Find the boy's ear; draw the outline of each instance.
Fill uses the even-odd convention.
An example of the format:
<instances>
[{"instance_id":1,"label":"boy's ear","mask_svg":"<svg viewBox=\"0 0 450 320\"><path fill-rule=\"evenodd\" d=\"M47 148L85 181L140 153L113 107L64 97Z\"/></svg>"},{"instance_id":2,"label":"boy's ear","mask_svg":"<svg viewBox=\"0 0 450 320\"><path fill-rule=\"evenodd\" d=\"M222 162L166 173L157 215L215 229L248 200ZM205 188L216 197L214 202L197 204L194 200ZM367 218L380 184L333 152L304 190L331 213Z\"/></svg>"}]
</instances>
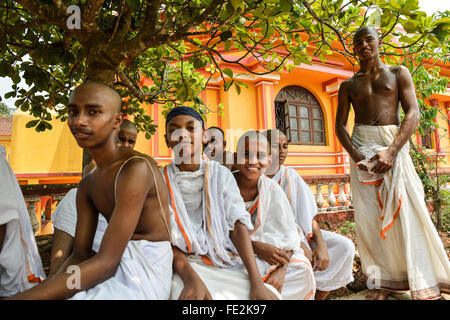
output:
<instances>
[{"instance_id":1,"label":"boy's ear","mask_svg":"<svg viewBox=\"0 0 450 320\"><path fill-rule=\"evenodd\" d=\"M122 113L118 113L115 115L114 122L115 120L114 128L118 130L119 130L120 127L123 121L123 115Z\"/></svg>"}]
</instances>

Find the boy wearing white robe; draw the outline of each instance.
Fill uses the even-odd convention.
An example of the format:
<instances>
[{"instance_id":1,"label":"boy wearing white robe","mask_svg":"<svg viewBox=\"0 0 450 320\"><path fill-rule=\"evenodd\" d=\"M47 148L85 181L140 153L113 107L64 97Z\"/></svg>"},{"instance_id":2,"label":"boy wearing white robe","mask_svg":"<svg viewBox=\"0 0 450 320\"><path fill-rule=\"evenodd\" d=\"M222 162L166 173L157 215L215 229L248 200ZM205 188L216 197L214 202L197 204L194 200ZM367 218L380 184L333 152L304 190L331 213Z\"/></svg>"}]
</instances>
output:
<instances>
[{"instance_id":1,"label":"boy wearing white robe","mask_svg":"<svg viewBox=\"0 0 450 320\"><path fill-rule=\"evenodd\" d=\"M313 249L311 260L313 265L317 288L315 300L324 300L331 291L342 287L353 281L352 269L355 250L355 246L351 240L339 234L320 229L319 225L314 219L318 212L316 202L313 194L310 188L298 174L294 169L283 166L288 152L288 141L285 135L277 129L264 132L271 144L272 162L274 165L268 170L272 170L270 177L281 186L290 202L297 225L301 228L306 239L305 244L309 250Z\"/></svg>"},{"instance_id":2,"label":"boy wearing white robe","mask_svg":"<svg viewBox=\"0 0 450 320\"><path fill-rule=\"evenodd\" d=\"M227 168L214 161L201 160L202 144L204 137L204 124L200 115L189 107L175 107L166 117L166 143L174 152L174 162L166 166L162 171L168 187L171 200L171 224L174 255L174 273L172 285L171 299L192 299L196 300L211 299L241 300L256 299L276 299L282 297L272 286L264 284L256 263L248 231L253 229L250 219L233 176Z\"/></svg>"},{"instance_id":3,"label":"boy wearing white robe","mask_svg":"<svg viewBox=\"0 0 450 320\"><path fill-rule=\"evenodd\" d=\"M5 158L6 156L5 148L0 145L0 297L8 297L28 289L45 280L45 275L40 258L26 205L20 187L12 170Z\"/></svg>"},{"instance_id":4,"label":"boy wearing white robe","mask_svg":"<svg viewBox=\"0 0 450 320\"><path fill-rule=\"evenodd\" d=\"M284 192L278 184L263 174L270 164L269 144L262 133L255 131L249 131L240 138L237 145L238 162L235 177L246 206L247 211L249 211L254 228L250 233L259 269L266 283L273 285L282 295L283 299L300 300L313 300L316 286L311 264L301 247L301 232L296 224L290 204Z\"/></svg>"}]
</instances>

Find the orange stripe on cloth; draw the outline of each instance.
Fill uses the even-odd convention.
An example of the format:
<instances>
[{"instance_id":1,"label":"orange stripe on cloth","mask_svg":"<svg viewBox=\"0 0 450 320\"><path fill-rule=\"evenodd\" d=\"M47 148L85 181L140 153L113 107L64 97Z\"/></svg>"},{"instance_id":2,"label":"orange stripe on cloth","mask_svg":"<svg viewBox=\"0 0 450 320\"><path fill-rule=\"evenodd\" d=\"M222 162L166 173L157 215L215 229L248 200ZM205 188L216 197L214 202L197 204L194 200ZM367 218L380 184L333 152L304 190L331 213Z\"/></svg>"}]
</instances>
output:
<instances>
[{"instance_id":1,"label":"orange stripe on cloth","mask_svg":"<svg viewBox=\"0 0 450 320\"><path fill-rule=\"evenodd\" d=\"M311 267L312 269L312 266L309 260L303 260L296 258L294 258L290 260L290 263L293 262L303 263Z\"/></svg>"},{"instance_id":2,"label":"orange stripe on cloth","mask_svg":"<svg viewBox=\"0 0 450 320\"><path fill-rule=\"evenodd\" d=\"M313 233L310 233L306 236L308 243L310 243L313 236Z\"/></svg>"},{"instance_id":3,"label":"orange stripe on cloth","mask_svg":"<svg viewBox=\"0 0 450 320\"><path fill-rule=\"evenodd\" d=\"M384 239L386 238L385 234L393 225L399 214L401 207L402 203L401 196L399 200L399 204L398 208L395 213L393 217L393 219L389 225L388 225L381 231L380 236Z\"/></svg>"},{"instance_id":4,"label":"orange stripe on cloth","mask_svg":"<svg viewBox=\"0 0 450 320\"><path fill-rule=\"evenodd\" d=\"M201 257L203 261L206 265L213 266L214 266L214 264L210 259L208 256L204 255L201 256Z\"/></svg>"},{"instance_id":5,"label":"orange stripe on cloth","mask_svg":"<svg viewBox=\"0 0 450 320\"><path fill-rule=\"evenodd\" d=\"M168 176L167 170L167 166L165 167L164 168L164 175L169 191L171 198L171 205L174 211L175 215L175 219L186 242L188 249L188 253L192 253L191 247L191 243L188 236L185 231L182 225L177 212L175 204L174 197L170 182Z\"/></svg>"},{"instance_id":6,"label":"orange stripe on cloth","mask_svg":"<svg viewBox=\"0 0 450 320\"><path fill-rule=\"evenodd\" d=\"M269 269L269 270L265 276L263 278L262 276L262 281L265 282L269 277L272 272L276 270L279 266L278 264L273 267L274 268Z\"/></svg>"},{"instance_id":7,"label":"orange stripe on cloth","mask_svg":"<svg viewBox=\"0 0 450 320\"><path fill-rule=\"evenodd\" d=\"M212 236L213 238L211 223L212 225L211 218L210 202L209 189L209 179L208 181L209 173L209 163L207 160L205 166L204 183L205 187L206 203L205 205L206 209L206 225L208 233L212 239Z\"/></svg>"},{"instance_id":8,"label":"orange stripe on cloth","mask_svg":"<svg viewBox=\"0 0 450 320\"><path fill-rule=\"evenodd\" d=\"M261 225L260 210L258 210L257 213L257 217L258 225L248 234L250 235L254 234L259 228ZM250 214L253 214L257 208L259 204L259 195L258 198L256 202L254 204L249 211Z\"/></svg>"},{"instance_id":9,"label":"orange stripe on cloth","mask_svg":"<svg viewBox=\"0 0 450 320\"><path fill-rule=\"evenodd\" d=\"M249 210L249 213L252 214L253 214L257 207L259 203L259 197L257 200Z\"/></svg>"},{"instance_id":10,"label":"orange stripe on cloth","mask_svg":"<svg viewBox=\"0 0 450 320\"><path fill-rule=\"evenodd\" d=\"M378 203L381 209L383 209L383 204L381 200L380 193L379 191L377 194ZM384 219L382 218L381 218L382 220Z\"/></svg>"},{"instance_id":11,"label":"orange stripe on cloth","mask_svg":"<svg viewBox=\"0 0 450 320\"><path fill-rule=\"evenodd\" d=\"M380 179L366 182L362 181L364 182L360 182L367 185L371 184L373 184L376 186L374 187L379 187L383 181L383 178Z\"/></svg>"},{"instance_id":12,"label":"orange stripe on cloth","mask_svg":"<svg viewBox=\"0 0 450 320\"><path fill-rule=\"evenodd\" d=\"M43 282L43 280L35 276L31 271L30 264L29 266L29 261L27 257L25 257L26 261L27 275L28 281L31 283L39 283ZM22 233L21 227L19 226L20 235L21 241L24 246L28 251L29 249L29 248L27 244L23 238ZM27 254L24 255L27 256Z\"/></svg>"}]
</instances>

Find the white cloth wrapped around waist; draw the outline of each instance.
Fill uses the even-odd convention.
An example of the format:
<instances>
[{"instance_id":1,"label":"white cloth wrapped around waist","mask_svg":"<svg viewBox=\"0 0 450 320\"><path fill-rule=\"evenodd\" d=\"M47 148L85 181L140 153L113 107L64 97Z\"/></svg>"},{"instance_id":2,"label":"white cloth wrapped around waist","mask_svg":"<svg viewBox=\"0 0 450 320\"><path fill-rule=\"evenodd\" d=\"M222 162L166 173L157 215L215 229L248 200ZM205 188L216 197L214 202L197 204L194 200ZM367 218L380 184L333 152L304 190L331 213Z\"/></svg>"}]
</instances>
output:
<instances>
[{"instance_id":1,"label":"white cloth wrapped around waist","mask_svg":"<svg viewBox=\"0 0 450 320\"><path fill-rule=\"evenodd\" d=\"M399 152L392 168L383 174L375 173L371 171L378 161L369 162L370 159L378 153L387 149L392 142L399 130L398 126L391 125L389 126L355 126L352 136L352 140L356 147L366 158L356 164L358 180L364 184L373 184L378 190L377 199L381 212L380 219L383 221L380 233L381 238L386 238L386 233L393 225L399 214L402 201L402 193L405 187L404 184L402 163L403 159L409 158L409 143L406 143ZM358 169L360 164L365 165L370 171Z\"/></svg>"},{"instance_id":2,"label":"white cloth wrapped around waist","mask_svg":"<svg viewBox=\"0 0 450 320\"><path fill-rule=\"evenodd\" d=\"M167 241L161 241L153 242L145 240L132 240L128 242L116 272L114 276L90 289L78 293L71 298L74 300L167 300L170 296L173 256L171 244Z\"/></svg>"}]
</instances>

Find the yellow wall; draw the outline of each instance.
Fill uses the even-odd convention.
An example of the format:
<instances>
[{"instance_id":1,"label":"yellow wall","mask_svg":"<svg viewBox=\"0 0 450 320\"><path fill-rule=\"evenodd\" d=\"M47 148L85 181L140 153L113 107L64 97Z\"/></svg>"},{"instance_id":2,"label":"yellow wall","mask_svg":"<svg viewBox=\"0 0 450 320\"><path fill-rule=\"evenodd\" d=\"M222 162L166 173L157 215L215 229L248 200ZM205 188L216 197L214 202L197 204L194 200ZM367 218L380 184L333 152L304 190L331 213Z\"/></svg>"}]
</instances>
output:
<instances>
[{"instance_id":1,"label":"yellow wall","mask_svg":"<svg viewBox=\"0 0 450 320\"><path fill-rule=\"evenodd\" d=\"M18 110L14 113L12 125L12 132L10 150L10 164L15 173L23 179L30 175L29 184L36 183L40 180L53 179L51 174L64 174L58 178L66 177L72 179L81 172L82 156L82 149L79 148L68 127L66 122L62 122L58 119L53 119L51 122L53 130L37 133L34 128L25 128L27 122L35 118Z\"/></svg>"}]
</instances>

